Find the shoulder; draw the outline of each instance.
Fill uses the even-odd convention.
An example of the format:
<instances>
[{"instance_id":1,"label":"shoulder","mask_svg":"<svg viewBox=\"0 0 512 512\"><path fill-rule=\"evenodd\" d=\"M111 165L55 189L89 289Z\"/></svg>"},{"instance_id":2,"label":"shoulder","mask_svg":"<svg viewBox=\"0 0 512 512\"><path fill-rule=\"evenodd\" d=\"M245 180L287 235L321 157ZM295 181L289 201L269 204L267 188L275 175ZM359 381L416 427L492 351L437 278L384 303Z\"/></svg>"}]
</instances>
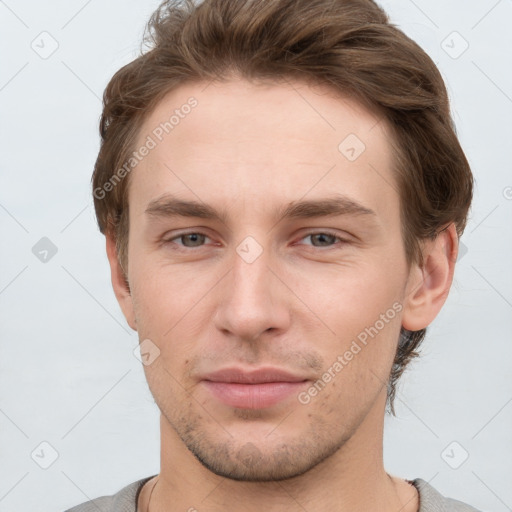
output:
<instances>
[{"instance_id":1,"label":"shoulder","mask_svg":"<svg viewBox=\"0 0 512 512\"><path fill-rule=\"evenodd\" d=\"M103 512L136 512L136 506L139 493L145 483L155 476L155 474L132 483L124 487L115 494L107 496L102 496L78 505L66 510L65 512L98 512L99 509Z\"/></svg>"},{"instance_id":2,"label":"shoulder","mask_svg":"<svg viewBox=\"0 0 512 512\"><path fill-rule=\"evenodd\" d=\"M480 512L476 509L469 505L451 498L447 498L442 495L433 487L427 482L419 478L416 479L410 482L417 488L419 495L419 504L420 502L419 512Z\"/></svg>"}]
</instances>

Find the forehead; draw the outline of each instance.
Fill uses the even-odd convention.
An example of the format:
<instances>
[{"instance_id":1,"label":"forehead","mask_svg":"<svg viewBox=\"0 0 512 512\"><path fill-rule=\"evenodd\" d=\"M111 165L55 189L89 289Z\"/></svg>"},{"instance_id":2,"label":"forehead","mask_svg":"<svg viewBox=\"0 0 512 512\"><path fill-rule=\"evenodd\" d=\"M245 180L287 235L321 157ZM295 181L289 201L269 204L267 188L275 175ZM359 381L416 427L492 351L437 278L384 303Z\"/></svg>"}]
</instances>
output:
<instances>
[{"instance_id":1,"label":"forehead","mask_svg":"<svg viewBox=\"0 0 512 512\"><path fill-rule=\"evenodd\" d=\"M150 201L167 192L190 199L207 200L225 207L225 200L258 210L278 208L280 204L307 195L309 199L322 196L327 192L339 192L372 204L371 209L386 211L398 198L392 170L392 150L386 121L350 98L335 94L329 87L298 82L255 84L240 79L224 82L184 84L167 95L148 116L140 130L137 147L141 147L150 140L152 148L132 172L129 196L130 207L140 214Z\"/></svg>"}]
</instances>

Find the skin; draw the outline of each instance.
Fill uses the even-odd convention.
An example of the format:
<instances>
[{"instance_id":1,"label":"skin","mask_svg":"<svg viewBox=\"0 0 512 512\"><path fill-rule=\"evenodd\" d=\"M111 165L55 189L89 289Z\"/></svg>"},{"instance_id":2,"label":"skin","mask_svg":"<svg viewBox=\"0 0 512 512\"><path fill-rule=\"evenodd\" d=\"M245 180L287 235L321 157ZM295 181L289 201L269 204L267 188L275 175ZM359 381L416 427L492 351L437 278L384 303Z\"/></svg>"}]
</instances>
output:
<instances>
[{"instance_id":1,"label":"skin","mask_svg":"<svg viewBox=\"0 0 512 512\"><path fill-rule=\"evenodd\" d=\"M182 510L227 511L418 511L417 490L406 481L386 474L382 450L387 381L402 326L415 331L430 325L444 304L451 285L458 244L453 223L434 240L424 244L425 267L407 266L400 228L399 205L387 125L383 120L350 99L337 97L326 87L297 82L255 84L234 77L226 82L186 84L168 94L144 122L139 137L139 144L192 95L199 103L139 164L130 175L127 287L115 251L115 241L108 235L106 241L114 291L129 325L160 350L159 356L144 368L151 392L161 412L161 472L144 487L139 498L139 510L146 511L154 483L149 512ZM249 369L267 365L278 367L316 382L351 345L354 338L398 302L402 308L307 405L294 395L271 407L253 410L230 407L213 397L200 380L204 373L234 365ZM291 220L274 213L292 201L330 198L340 193L374 211L375 215L343 215ZM224 221L192 217L157 217L144 213L150 203L165 194L207 204L224 213ZM337 147L352 132L367 146L355 161L349 161ZM235 250L248 235L257 241L263 252L250 264ZM203 237L179 237L185 232L207 235Z\"/></svg>"}]
</instances>

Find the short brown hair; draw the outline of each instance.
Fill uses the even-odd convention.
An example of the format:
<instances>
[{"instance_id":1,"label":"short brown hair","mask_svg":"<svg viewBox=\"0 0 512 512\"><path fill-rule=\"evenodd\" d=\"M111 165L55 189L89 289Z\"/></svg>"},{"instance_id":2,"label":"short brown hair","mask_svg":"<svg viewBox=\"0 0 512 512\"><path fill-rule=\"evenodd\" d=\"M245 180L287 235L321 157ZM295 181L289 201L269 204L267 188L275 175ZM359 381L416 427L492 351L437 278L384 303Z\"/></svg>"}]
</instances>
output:
<instances>
[{"instance_id":1,"label":"short brown hair","mask_svg":"<svg viewBox=\"0 0 512 512\"><path fill-rule=\"evenodd\" d=\"M149 48L113 76L104 93L104 107L100 123L101 145L92 177L95 208L100 231L115 237L121 267L127 270L128 220L127 195L129 176L107 189L106 185L130 157L142 123L163 97L177 86L187 82L225 80L234 75L249 80L278 80L294 78L323 84L379 112L390 126L395 152L394 168L400 200L402 231L407 262L422 265L421 240L435 238L441 230L454 222L459 238L464 230L473 192L473 177L467 160L457 138L450 113L447 92L440 73L431 59L420 47L389 21L384 11L371 0L171 0L161 3L149 21L145 41ZM410 360L418 355L417 350L426 333L426 329L413 332L402 329L388 384L388 401L393 414L396 383Z\"/></svg>"}]
</instances>

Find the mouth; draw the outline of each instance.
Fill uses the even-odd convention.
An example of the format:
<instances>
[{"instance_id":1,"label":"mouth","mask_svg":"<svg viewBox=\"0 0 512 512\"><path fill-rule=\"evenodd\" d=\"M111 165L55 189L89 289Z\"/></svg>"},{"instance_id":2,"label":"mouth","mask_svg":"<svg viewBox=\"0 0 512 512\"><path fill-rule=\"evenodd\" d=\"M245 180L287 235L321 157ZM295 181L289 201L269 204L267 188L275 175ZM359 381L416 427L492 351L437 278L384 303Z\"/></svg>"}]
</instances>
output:
<instances>
[{"instance_id":1,"label":"mouth","mask_svg":"<svg viewBox=\"0 0 512 512\"><path fill-rule=\"evenodd\" d=\"M202 384L215 399L227 406L246 409L262 409L274 406L295 394L299 393L301 389L305 387L309 381L308 377L301 376L276 368L261 368L251 371L246 371L240 368L228 368L202 376Z\"/></svg>"}]
</instances>

